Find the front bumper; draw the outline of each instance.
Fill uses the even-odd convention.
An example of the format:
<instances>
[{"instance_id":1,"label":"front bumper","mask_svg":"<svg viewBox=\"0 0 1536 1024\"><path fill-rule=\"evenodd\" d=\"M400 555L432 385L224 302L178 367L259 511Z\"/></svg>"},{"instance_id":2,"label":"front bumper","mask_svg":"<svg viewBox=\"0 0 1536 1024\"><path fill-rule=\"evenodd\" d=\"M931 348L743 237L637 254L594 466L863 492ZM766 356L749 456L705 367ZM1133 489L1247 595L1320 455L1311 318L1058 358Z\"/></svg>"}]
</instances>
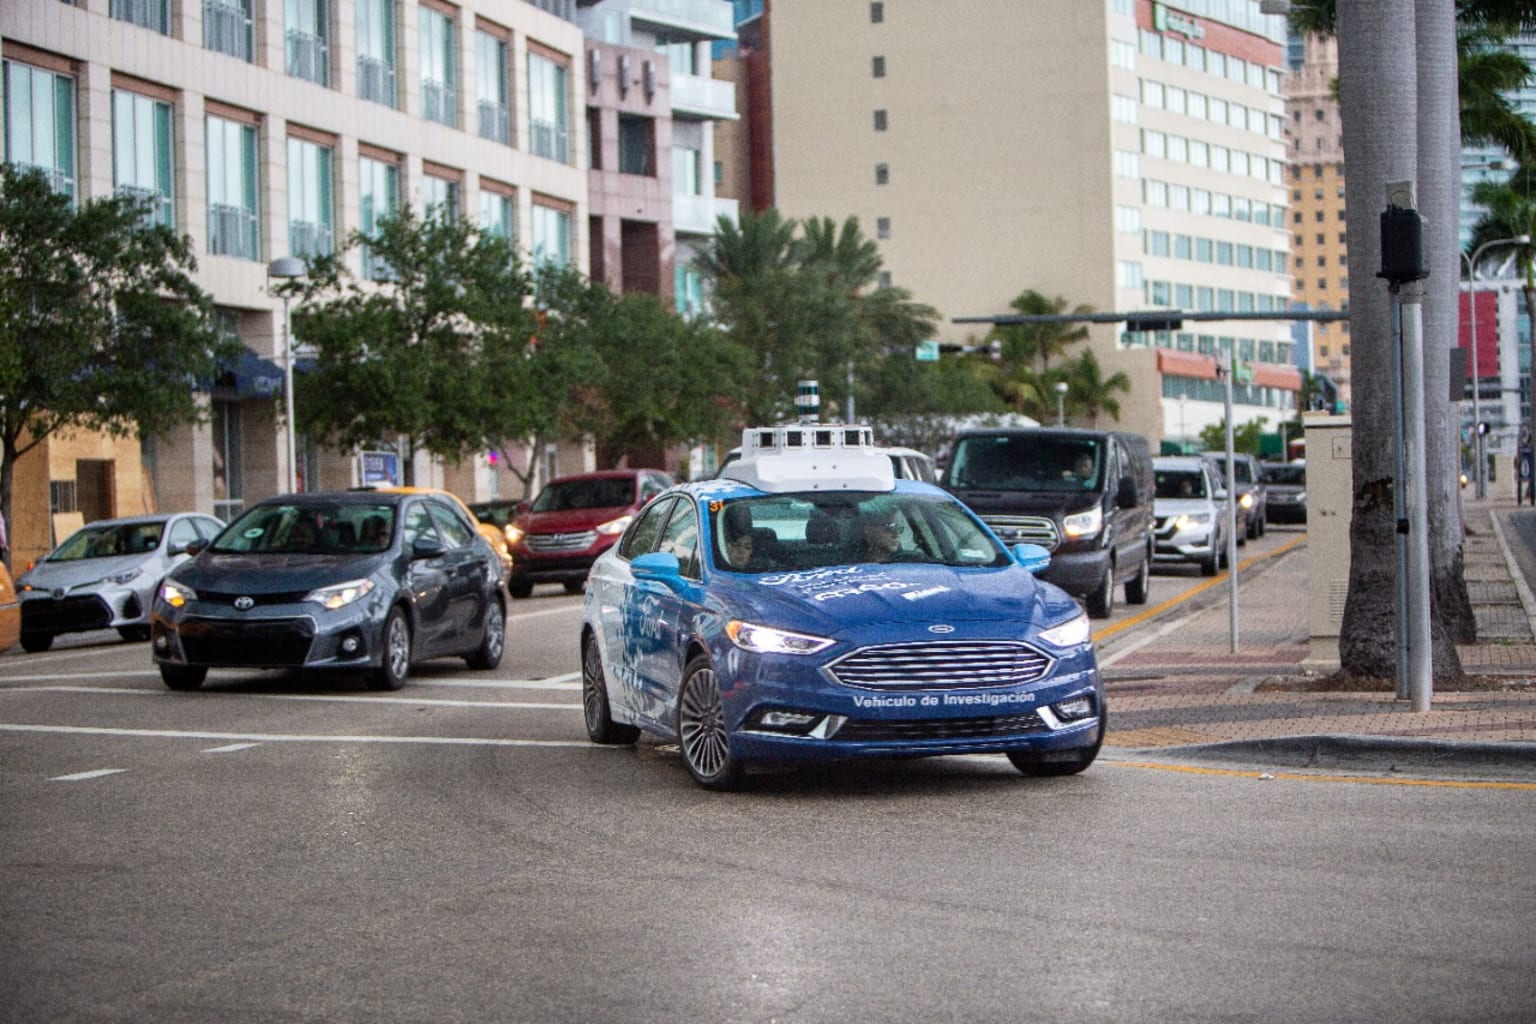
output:
<instances>
[{"instance_id":1,"label":"front bumper","mask_svg":"<svg viewBox=\"0 0 1536 1024\"><path fill-rule=\"evenodd\" d=\"M381 601L366 601L331 612L311 603L276 604L238 613L228 606L195 602L169 613L163 603L156 606L151 628L151 651L155 663L199 667L337 669L359 670L380 665L382 657L382 626L388 607Z\"/></svg>"},{"instance_id":2,"label":"front bumper","mask_svg":"<svg viewBox=\"0 0 1536 1024\"><path fill-rule=\"evenodd\" d=\"M1051 551L1049 566L1038 574L1040 578L1059 587L1075 597L1084 597L1099 587L1110 564L1110 552L1108 548L1095 548L1091 550L1063 551L1059 549Z\"/></svg>"},{"instance_id":3,"label":"front bumper","mask_svg":"<svg viewBox=\"0 0 1536 1024\"><path fill-rule=\"evenodd\" d=\"M43 634L56 634L145 625L149 619L146 603L135 589L118 586L98 586L93 589L77 591L56 597L52 592L39 590L20 592L21 628L24 633Z\"/></svg>"}]
</instances>

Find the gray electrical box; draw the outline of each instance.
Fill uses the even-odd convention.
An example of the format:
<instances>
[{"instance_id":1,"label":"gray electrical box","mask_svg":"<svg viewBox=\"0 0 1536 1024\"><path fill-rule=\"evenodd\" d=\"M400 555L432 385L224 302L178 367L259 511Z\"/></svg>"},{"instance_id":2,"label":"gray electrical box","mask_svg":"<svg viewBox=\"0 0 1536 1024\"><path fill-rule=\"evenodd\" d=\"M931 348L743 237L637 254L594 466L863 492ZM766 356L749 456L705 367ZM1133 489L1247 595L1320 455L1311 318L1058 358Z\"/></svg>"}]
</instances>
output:
<instances>
[{"instance_id":1,"label":"gray electrical box","mask_svg":"<svg viewBox=\"0 0 1536 1024\"><path fill-rule=\"evenodd\" d=\"M1305 415L1306 484L1309 584L1310 664L1338 666L1338 645L1349 580L1350 552L1349 534L1352 511L1352 430L1350 416Z\"/></svg>"}]
</instances>

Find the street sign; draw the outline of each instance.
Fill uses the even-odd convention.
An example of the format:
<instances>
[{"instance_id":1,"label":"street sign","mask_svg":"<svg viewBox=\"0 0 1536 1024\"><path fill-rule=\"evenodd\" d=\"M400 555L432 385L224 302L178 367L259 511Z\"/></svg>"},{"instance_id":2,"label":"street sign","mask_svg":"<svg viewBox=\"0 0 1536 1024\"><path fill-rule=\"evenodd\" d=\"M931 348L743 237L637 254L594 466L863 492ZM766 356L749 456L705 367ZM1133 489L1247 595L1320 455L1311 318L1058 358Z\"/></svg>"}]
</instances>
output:
<instances>
[{"instance_id":1,"label":"street sign","mask_svg":"<svg viewBox=\"0 0 1536 1024\"><path fill-rule=\"evenodd\" d=\"M938 361L940 357L940 349L938 340L928 340L918 342L915 347L915 361Z\"/></svg>"}]
</instances>

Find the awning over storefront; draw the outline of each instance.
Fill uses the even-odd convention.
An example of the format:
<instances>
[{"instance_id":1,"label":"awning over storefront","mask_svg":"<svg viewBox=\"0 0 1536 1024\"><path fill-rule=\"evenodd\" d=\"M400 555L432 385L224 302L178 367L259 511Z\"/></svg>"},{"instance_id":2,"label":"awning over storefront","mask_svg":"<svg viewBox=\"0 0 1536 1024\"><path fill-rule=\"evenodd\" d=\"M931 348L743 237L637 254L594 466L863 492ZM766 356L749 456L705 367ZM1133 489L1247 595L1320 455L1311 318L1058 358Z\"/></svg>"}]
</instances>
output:
<instances>
[{"instance_id":1,"label":"awning over storefront","mask_svg":"<svg viewBox=\"0 0 1536 1024\"><path fill-rule=\"evenodd\" d=\"M231 373L237 397L270 397L281 393L284 379L283 369L271 360L258 355L246 346Z\"/></svg>"}]
</instances>

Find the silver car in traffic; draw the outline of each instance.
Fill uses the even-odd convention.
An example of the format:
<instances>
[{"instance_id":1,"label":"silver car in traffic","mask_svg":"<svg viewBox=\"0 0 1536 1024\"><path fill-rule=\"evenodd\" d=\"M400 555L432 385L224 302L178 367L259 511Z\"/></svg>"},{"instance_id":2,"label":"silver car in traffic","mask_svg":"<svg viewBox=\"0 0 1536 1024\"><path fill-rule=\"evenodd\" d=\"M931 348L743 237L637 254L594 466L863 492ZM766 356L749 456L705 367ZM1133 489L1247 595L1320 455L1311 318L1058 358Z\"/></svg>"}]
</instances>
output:
<instances>
[{"instance_id":1,"label":"silver car in traffic","mask_svg":"<svg viewBox=\"0 0 1536 1024\"><path fill-rule=\"evenodd\" d=\"M216 536L225 524L214 516L198 513L175 513L100 520L85 525L15 580L21 605L21 645L28 652L46 651L59 634L112 628L131 642L149 640L150 613L156 591L167 573Z\"/></svg>"}]
</instances>

